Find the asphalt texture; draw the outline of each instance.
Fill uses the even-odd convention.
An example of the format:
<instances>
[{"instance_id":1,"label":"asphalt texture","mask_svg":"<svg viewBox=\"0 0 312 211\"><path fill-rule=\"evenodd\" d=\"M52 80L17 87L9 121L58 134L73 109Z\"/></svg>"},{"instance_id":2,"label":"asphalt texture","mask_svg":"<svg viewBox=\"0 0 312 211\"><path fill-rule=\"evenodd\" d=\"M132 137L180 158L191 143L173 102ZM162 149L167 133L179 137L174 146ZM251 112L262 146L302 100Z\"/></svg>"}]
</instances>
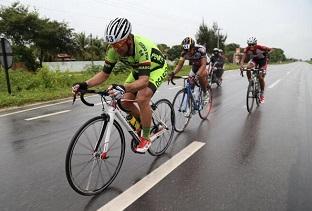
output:
<instances>
[{"instance_id":1,"label":"asphalt texture","mask_svg":"<svg viewBox=\"0 0 312 211\"><path fill-rule=\"evenodd\" d=\"M290 63L292 64L270 66L266 78L265 103L256 108L249 114L246 108L247 79L241 77L238 71L225 72L222 87L213 87L213 107L207 121L203 121L195 114L183 133L176 133L172 142L165 155L161 157L154 157L148 154L142 155L131 152L128 141L124 163L117 177L108 190L98 195L90 197L80 195L71 189L65 177L65 155L72 136L79 127L89 119L101 113L101 106L86 107L79 101L73 105L69 102L30 110L23 112L24 108L0 112L0 210L96 210L126 190L194 141L205 142L204 146L151 189L127 208L127 210L270 210L312 210L312 172L311 168L312 156L312 111L312 65L302 62ZM154 99L165 98L172 100L182 83L181 79L176 86L163 84L156 94ZM28 121L25 119L70 109L69 112ZM99 98L91 97L94 102L98 102ZM128 140L131 136L125 135ZM20 113L11 114L15 111Z\"/></svg>"}]
</instances>

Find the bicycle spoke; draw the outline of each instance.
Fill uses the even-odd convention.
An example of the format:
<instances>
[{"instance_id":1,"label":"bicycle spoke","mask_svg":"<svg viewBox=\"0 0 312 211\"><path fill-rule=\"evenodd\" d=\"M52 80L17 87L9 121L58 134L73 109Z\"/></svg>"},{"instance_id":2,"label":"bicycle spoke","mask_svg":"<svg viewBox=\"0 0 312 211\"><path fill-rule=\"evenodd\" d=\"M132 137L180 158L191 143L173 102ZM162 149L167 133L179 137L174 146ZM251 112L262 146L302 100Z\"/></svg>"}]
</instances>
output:
<instances>
[{"instance_id":1,"label":"bicycle spoke","mask_svg":"<svg viewBox=\"0 0 312 211\"><path fill-rule=\"evenodd\" d=\"M92 164L91 170L88 178L88 182L86 188L86 190L89 190L89 187L91 182L92 176L95 166L96 160L94 160Z\"/></svg>"}]
</instances>

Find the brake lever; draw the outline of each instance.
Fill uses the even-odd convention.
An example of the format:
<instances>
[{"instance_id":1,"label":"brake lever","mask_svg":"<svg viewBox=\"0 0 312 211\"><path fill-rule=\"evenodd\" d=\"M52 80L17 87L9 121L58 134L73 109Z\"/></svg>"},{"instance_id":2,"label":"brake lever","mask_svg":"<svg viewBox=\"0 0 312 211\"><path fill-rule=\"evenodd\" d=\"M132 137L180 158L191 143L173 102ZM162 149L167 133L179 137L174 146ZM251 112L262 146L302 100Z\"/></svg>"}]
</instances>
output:
<instances>
[{"instance_id":1,"label":"brake lever","mask_svg":"<svg viewBox=\"0 0 312 211\"><path fill-rule=\"evenodd\" d=\"M76 96L77 94L76 91L73 97L72 105L74 105L74 104L76 100Z\"/></svg>"}]
</instances>

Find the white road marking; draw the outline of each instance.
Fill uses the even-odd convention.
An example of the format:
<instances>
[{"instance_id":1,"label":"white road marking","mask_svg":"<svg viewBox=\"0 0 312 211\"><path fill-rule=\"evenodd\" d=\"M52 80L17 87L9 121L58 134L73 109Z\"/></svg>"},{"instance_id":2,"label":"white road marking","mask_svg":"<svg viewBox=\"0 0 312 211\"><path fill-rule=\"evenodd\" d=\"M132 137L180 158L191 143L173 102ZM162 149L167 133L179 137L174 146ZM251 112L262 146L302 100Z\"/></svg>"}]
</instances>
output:
<instances>
[{"instance_id":1,"label":"white road marking","mask_svg":"<svg viewBox=\"0 0 312 211\"><path fill-rule=\"evenodd\" d=\"M72 110L64 110L62 111L56 112L44 115L34 117L25 119L27 121L29 121L42 118L55 115L68 112Z\"/></svg>"},{"instance_id":2,"label":"white road marking","mask_svg":"<svg viewBox=\"0 0 312 211\"><path fill-rule=\"evenodd\" d=\"M282 80L280 79L276 81L267 88L272 88L276 85Z\"/></svg>"},{"instance_id":3,"label":"white road marking","mask_svg":"<svg viewBox=\"0 0 312 211\"><path fill-rule=\"evenodd\" d=\"M167 88L170 90L177 89L178 88L182 88L182 86L174 86L176 87Z\"/></svg>"},{"instance_id":4,"label":"white road marking","mask_svg":"<svg viewBox=\"0 0 312 211\"><path fill-rule=\"evenodd\" d=\"M12 115L20 113L29 111L38 109L52 106L66 103L74 101L71 98L71 100L67 100L60 102L49 104L36 107L22 110L9 113L0 115L0 117L3 117ZM87 96L86 98L93 97L97 95L89 95L91 96Z\"/></svg>"},{"instance_id":5,"label":"white road marking","mask_svg":"<svg viewBox=\"0 0 312 211\"><path fill-rule=\"evenodd\" d=\"M49 107L52 106L65 103L70 102L72 102L72 100L68 100L66 101L59 102L57 103L44 105L36 107L23 110L18 111L5 114L1 115L0 116L1 117L3 117L11 115L20 113L28 111L35 110L41 108Z\"/></svg>"},{"instance_id":6,"label":"white road marking","mask_svg":"<svg viewBox=\"0 0 312 211\"><path fill-rule=\"evenodd\" d=\"M133 203L135 201L149 190L164 178L171 172L180 165L202 147L206 144L205 143L194 141L181 151L152 172L135 184L121 194L116 197L102 207L97 210L102 211L110 210L114 211L119 210L123 210Z\"/></svg>"}]
</instances>

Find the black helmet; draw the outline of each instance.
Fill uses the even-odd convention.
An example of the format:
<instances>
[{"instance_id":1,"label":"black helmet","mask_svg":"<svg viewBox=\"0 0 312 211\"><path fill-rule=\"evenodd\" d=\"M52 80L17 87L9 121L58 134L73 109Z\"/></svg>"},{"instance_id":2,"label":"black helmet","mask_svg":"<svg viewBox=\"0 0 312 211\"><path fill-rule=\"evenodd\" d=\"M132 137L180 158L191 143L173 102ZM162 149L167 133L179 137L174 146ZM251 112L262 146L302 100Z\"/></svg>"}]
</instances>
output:
<instances>
[{"instance_id":1,"label":"black helmet","mask_svg":"<svg viewBox=\"0 0 312 211\"><path fill-rule=\"evenodd\" d=\"M188 51L195 46L195 41L190 37L186 37L182 42L182 46L184 51Z\"/></svg>"}]
</instances>

